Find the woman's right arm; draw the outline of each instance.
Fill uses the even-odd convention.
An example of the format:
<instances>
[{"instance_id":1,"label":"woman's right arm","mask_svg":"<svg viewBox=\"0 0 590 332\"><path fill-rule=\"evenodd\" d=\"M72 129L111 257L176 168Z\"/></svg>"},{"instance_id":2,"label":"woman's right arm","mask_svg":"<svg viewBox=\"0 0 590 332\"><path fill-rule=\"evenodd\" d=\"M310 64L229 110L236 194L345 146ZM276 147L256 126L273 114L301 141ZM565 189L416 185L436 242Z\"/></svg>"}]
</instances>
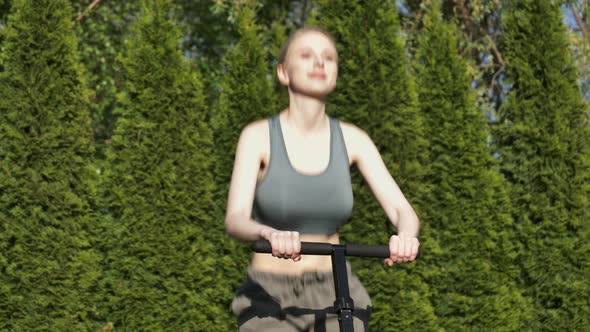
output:
<instances>
[{"instance_id":1,"label":"woman's right arm","mask_svg":"<svg viewBox=\"0 0 590 332\"><path fill-rule=\"evenodd\" d=\"M262 157L260 126L260 122L255 122L245 127L241 133L237 147L228 197L225 220L225 228L227 233L235 238L247 241L253 241L261 238L261 233L270 227L258 223L251 219L251 214L256 182Z\"/></svg>"},{"instance_id":2,"label":"woman's right arm","mask_svg":"<svg viewBox=\"0 0 590 332\"><path fill-rule=\"evenodd\" d=\"M225 229L229 235L238 239L249 242L261 239L265 239L271 242L274 256L299 260L300 242L298 233L279 231L273 228L259 223L252 219L251 215L255 189L258 175L264 151L263 147L269 145L269 140L263 133L268 133L267 121L257 121L245 127L241 133L237 147L235 159L229 191L225 219Z\"/></svg>"}]
</instances>

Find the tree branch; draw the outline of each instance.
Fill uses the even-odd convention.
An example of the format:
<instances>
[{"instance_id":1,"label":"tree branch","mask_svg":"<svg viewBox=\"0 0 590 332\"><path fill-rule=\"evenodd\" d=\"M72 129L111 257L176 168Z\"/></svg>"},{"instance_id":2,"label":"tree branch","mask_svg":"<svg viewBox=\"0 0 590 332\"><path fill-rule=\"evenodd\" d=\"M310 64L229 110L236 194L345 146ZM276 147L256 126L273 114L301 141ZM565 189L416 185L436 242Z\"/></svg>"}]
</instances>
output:
<instances>
[{"instance_id":1,"label":"tree branch","mask_svg":"<svg viewBox=\"0 0 590 332\"><path fill-rule=\"evenodd\" d=\"M504 71L505 67L503 64L500 69L496 71L491 80L491 83L489 87L489 90L493 90L495 88L496 82L498 75Z\"/></svg>"},{"instance_id":2,"label":"tree branch","mask_svg":"<svg viewBox=\"0 0 590 332\"><path fill-rule=\"evenodd\" d=\"M505 62L495 43L488 34L487 36L486 34L486 39L489 41L493 52L496 56L498 60L502 67L506 66L505 65Z\"/></svg>"},{"instance_id":3,"label":"tree branch","mask_svg":"<svg viewBox=\"0 0 590 332\"><path fill-rule=\"evenodd\" d=\"M101 0L94 0L86 9L85 11L80 14L79 15L76 19L76 20L72 22L72 26L74 26L82 20L88 13L91 10L99 4Z\"/></svg>"},{"instance_id":4,"label":"tree branch","mask_svg":"<svg viewBox=\"0 0 590 332\"><path fill-rule=\"evenodd\" d=\"M588 35L588 31L586 28L586 27L579 14L574 6L571 6L570 8L577 23L577 24L581 31L585 40L590 40L590 36Z\"/></svg>"}]
</instances>

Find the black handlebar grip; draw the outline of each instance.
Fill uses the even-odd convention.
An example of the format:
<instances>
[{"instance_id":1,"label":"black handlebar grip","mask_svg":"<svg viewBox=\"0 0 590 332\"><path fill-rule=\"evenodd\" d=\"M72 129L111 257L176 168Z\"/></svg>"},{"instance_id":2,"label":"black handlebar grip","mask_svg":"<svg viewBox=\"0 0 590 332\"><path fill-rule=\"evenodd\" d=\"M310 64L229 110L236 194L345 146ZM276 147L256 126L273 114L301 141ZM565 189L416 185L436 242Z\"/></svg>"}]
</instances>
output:
<instances>
[{"instance_id":1,"label":"black handlebar grip","mask_svg":"<svg viewBox=\"0 0 590 332\"><path fill-rule=\"evenodd\" d=\"M366 257L377 258L389 258L390 256L389 245L377 245L355 244L346 244L346 256ZM417 254L416 259L421 256L421 252L419 249Z\"/></svg>"},{"instance_id":2,"label":"black handlebar grip","mask_svg":"<svg viewBox=\"0 0 590 332\"><path fill-rule=\"evenodd\" d=\"M389 246L385 245L371 245L351 244L346 244L346 256L367 257L382 258L386 258L390 257Z\"/></svg>"},{"instance_id":3,"label":"black handlebar grip","mask_svg":"<svg viewBox=\"0 0 590 332\"><path fill-rule=\"evenodd\" d=\"M301 242L301 249L300 253L306 255L332 255L332 244L328 243L310 242ZM253 243L253 251L260 253L272 253L272 248L270 242L266 240L258 240Z\"/></svg>"},{"instance_id":4,"label":"black handlebar grip","mask_svg":"<svg viewBox=\"0 0 590 332\"><path fill-rule=\"evenodd\" d=\"M272 248L271 247L270 242L269 242L265 240L255 240L252 245L252 249L254 252L261 253L271 253Z\"/></svg>"},{"instance_id":5,"label":"black handlebar grip","mask_svg":"<svg viewBox=\"0 0 590 332\"><path fill-rule=\"evenodd\" d=\"M348 256L382 258L386 258L390 257L389 252L389 245L377 245L355 244L347 244L342 245L346 248L346 256ZM309 242L301 242L301 249L300 253L303 255L331 255L335 245L329 243ZM272 248L270 242L266 240L258 240L253 243L253 251L260 253L272 253ZM416 258L420 257L420 250Z\"/></svg>"}]
</instances>

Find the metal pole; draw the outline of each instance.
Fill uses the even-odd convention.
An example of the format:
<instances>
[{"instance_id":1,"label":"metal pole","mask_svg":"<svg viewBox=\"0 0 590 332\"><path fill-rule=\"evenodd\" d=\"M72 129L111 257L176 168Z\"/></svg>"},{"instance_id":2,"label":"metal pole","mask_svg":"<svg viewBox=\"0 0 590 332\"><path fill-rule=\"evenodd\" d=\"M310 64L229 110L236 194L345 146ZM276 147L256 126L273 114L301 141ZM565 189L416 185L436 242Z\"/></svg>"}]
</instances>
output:
<instances>
[{"instance_id":1,"label":"metal pole","mask_svg":"<svg viewBox=\"0 0 590 332\"><path fill-rule=\"evenodd\" d=\"M341 332L354 332L352 312L354 308L354 304L349 292L348 278L346 264L346 245L333 245L332 254L332 264L335 288L336 298L334 305L337 309L339 322Z\"/></svg>"}]
</instances>

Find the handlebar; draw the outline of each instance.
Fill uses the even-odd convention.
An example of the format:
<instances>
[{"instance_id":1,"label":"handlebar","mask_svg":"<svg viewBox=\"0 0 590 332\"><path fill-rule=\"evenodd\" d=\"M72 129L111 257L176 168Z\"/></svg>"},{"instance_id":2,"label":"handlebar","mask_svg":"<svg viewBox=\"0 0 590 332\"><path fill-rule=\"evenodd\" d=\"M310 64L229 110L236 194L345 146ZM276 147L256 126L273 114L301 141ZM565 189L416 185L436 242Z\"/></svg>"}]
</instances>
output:
<instances>
[{"instance_id":1,"label":"handlebar","mask_svg":"<svg viewBox=\"0 0 590 332\"><path fill-rule=\"evenodd\" d=\"M382 258L390 258L389 245L377 245L355 244L337 244L314 242L301 242L301 249L300 253L303 255L332 255L332 253L336 247L344 247L346 256ZM253 243L253 251L260 253L271 253L272 250L270 242L266 240L258 240ZM417 258L421 255L419 250Z\"/></svg>"},{"instance_id":2,"label":"handlebar","mask_svg":"<svg viewBox=\"0 0 590 332\"><path fill-rule=\"evenodd\" d=\"M390 258L389 245L340 244L312 242L301 242L301 248L300 253L303 255L326 255L331 256L334 279L334 287L336 296L336 300L333 305L337 309L340 331L354 331L352 313L354 306L353 300L350 295L348 281L348 274L345 256ZM272 248L270 242L266 240L258 240L253 243L252 248L255 252L262 253L272 253ZM418 251L418 258L420 255L420 251Z\"/></svg>"}]
</instances>

